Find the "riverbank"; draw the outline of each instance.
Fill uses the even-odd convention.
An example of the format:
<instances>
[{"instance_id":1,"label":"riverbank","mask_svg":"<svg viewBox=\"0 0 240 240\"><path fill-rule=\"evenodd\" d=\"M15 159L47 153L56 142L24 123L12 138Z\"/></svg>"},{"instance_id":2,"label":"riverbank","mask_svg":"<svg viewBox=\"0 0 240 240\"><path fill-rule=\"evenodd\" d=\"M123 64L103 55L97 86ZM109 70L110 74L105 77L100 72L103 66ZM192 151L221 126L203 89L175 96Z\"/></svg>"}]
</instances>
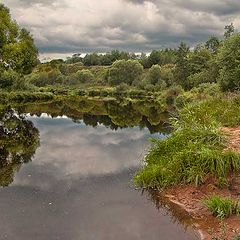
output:
<instances>
[{"instance_id":1,"label":"riverbank","mask_svg":"<svg viewBox=\"0 0 240 240\"><path fill-rule=\"evenodd\" d=\"M211 179L208 180L210 181L198 187L194 185L180 186L173 187L162 193L169 201L185 210L188 214L191 219L191 226L199 233L201 240L209 240L216 239L220 240L224 239L229 240L235 239L237 233L240 228L240 222L239 216L233 215L227 218L223 219L216 218L212 214L203 203L203 201L207 196L216 195L220 196L225 197L237 198L235 194L231 190L227 189L221 189L217 187Z\"/></svg>"},{"instance_id":2,"label":"riverbank","mask_svg":"<svg viewBox=\"0 0 240 240\"><path fill-rule=\"evenodd\" d=\"M193 220L191 223L201 234L204 240L216 239L220 240L225 239L230 240L235 239L240 236L237 231L240 227L240 220L239 216L231 211L220 219L213 216L214 212L210 212L204 203L204 200L213 196L217 196L222 199L231 199L231 201L237 202L240 191L239 185L240 181L239 171L240 167L240 131L239 104L240 94L228 95L220 98L216 97L187 105L179 111L179 116L171 122L174 130L170 136L163 140L155 139L144 160L145 164L136 175L134 180L137 185L147 189L151 188L160 190L160 194L168 198L170 202L176 204L186 211ZM218 202L217 208L221 212L223 210Z\"/></svg>"},{"instance_id":3,"label":"riverbank","mask_svg":"<svg viewBox=\"0 0 240 240\"><path fill-rule=\"evenodd\" d=\"M199 234L202 240L209 240L216 239L220 240L225 239L236 239L236 235L239 233L240 227L240 220L239 216L233 215L227 218L223 219L216 218L212 214L203 203L204 200L207 196L216 195L223 197L229 197L238 201L240 193L240 173L228 177L230 184L228 188L219 188L217 184L216 179L211 178L211 177L206 180L204 184L197 186L193 184L189 185L182 185L171 187L158 195L162 195L166 198L172 203L183 209L188 215L192 219L191 224L194 228ZM240 126L236 127L225 127L220 130L228 135L227 140L228 144L226 150L230 149L240 153Z\"/></svg>"},{"instance_id":4,"label":"riverbank","mask_svg":"<svg viewBox=\"0 0 240 240\"><path fill-rule=\"evenodd\" d=\"M219 188L216 182L213 178L209 178L203 185L199 186L192 185L178 186L172 187L163 193L168 199L171 202L177 205L185 210L193 220L192 223L194 227L199 233L202 240L212 240L214 237L220 240L224 235L224 239L234 239L239 232L240 228L240 220L239 216L231 216L227 218L223 219L219 219L215 218L203 203L203 201L207 196L216 195L223 197L229 197L238 200L240 193L240 175L239 173L235 175L229 176L230 186L227 188ZM225 127L220 130L227 135L227 146L226 150L232 150L240 153L240 126L235 127Z\"/></svg>"}]
</instances>

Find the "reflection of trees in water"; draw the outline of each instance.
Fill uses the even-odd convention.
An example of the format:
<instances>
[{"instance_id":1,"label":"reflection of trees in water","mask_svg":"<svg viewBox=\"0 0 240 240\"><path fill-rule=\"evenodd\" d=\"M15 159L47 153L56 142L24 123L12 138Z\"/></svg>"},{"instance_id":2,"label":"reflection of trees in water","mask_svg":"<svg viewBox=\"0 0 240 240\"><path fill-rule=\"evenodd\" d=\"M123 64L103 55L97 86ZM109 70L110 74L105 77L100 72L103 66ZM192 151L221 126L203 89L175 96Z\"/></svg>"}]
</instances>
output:
<instances>
[{"instance_id":1,"label":"reflection of trees in water","mask_svg":"<svg viewBox=\"0 0 240 240\"><path fill-rule=\"evenodd\" d=\"M32 122L28 120L26 120L24 116L18 114L14 110L10 109L5 110L0 112L0 186L8 186L12 182L14 177L14 173L20 168L22 164L30 161L39 145L39 132L37 128L35 128Z\"/></svg>"},{"instance_id":2,"label":"reflection of trees in water","mask_svg":"<svg viewBox=\"0 0 240 240\"><path fill-rule=\"evenodd\" d=\"M139 126L142 128L146 128L144 127L148 128L149 132L152 134L159 132L161 133L168 134L171 132L171 129L168 123L166 122L160 122L159 124L155 125L153 125L151 124L146 116L143 116L142 120L139 124Z\"/></svg>"},{"instance_id":3,"label":"reflection of trees in water","mask_svg":"<svg viewBox=\"0 0 240 240\"><path fill-rule=\"evenodd\" d=\"M149 190L142 190L142 195L146 194L149 200L153 202L158 210L162 209L165 210L165 214L168 215L173 223L181 224L185 229L186 231L188 227L192 225L193 221L193 220L189 214L186 211L176 204L172 202L170 202L168 198L164 196L157 190L151 189L147 189Z\"/></svg>"},{"instance_id":4,"label":"reflection of trees in water","mask_svg":"<svg viewBox=\"0 0 240 240\"><path fill-rule=\"evenodd\" d=\"M105 126L106 127L108 127L113 130L117 130L119 127L112 122L111 118L107 115L99 115L101 116L96 115L84 114L83 117L83 122L88 126L96 127L99 124L101 124Z\"/></svg>"},{"instance_id":5,"label":"reflection of trees in water","mask_svg":"<svg viewBox=\"0 0 240 240\"><path fill-rule=\"evenodd\" d=\"M77 123L83 121L87 125L95 127L99 124L102 124L114 130L122 128L138 126L141 128L147 127L151 133L161 132L162 133L169 133L168 114L164 109L162 105L156 102L147 100L133 101L129 101L125 100L119 101L114 100L108 101L81 99L67 99L63 101L55 101L50 103L38 104L38 106L32 105L27 105L21 108L21 112L25 112L38 115L38 116L42 113L47 113L53 117L65 115Z\"/></svg>"},{"instance_id":6,"label":"reflection of trees in water","mask_svg":"<svg viewBox=\"0 0 240 240\"><path fill-rule=\"evenodd\" d=\"M142 116L138 111L134 110L134 109L131 102L127 103L126 105L122 105L114 101L112 101L107 104L107 106L108 114L114 124L119 126L122 127L130 127L137 126L141 120L142 118Z\"/></svg>"}]
</instances>

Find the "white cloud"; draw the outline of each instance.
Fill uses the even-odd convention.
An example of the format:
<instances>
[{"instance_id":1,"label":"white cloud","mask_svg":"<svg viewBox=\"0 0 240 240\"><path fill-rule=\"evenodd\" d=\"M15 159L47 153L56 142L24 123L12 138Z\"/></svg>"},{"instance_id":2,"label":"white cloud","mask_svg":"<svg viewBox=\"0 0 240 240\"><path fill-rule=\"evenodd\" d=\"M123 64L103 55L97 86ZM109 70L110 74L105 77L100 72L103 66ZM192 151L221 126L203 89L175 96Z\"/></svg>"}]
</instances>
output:
<instances>
[{"instance_id":1,"label":"white cloud","mask_svg":"<svg viewBox=\"0 0 240 240\"><path fill-rule=\"evenodd\" d=\"M58 0L52 1L46 0L42 1L20 0L2 0L11 10L12 14L21 25L27 27L32 33L41 52L79 52L106 51L115 48L131 51L148 51L165 46L176 46L182 41L186 41L193 45L197 42L206 40L209 35L215 35L220 36L223 32L224 26L232 21L239 27L239 20L240 4L234 0L216 0L212 1L180 0L151 0L147 1L139 0L90 0Z\"/></svg>"}]
</instances>

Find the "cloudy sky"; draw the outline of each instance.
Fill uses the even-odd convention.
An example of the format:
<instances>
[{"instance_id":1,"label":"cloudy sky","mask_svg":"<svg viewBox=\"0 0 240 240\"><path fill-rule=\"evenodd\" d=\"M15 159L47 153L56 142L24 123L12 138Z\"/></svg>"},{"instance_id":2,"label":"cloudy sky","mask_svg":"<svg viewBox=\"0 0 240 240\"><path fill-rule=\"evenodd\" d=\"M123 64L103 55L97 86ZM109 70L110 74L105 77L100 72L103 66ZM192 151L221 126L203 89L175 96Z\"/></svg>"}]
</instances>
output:
<instances>
[{"instance_id":1,"label":"cloudy sky","mask_svg":"<svg viewBox=\"0 0 240 240\"><path fill-rule=\"evenodd\" d=\"M79 52L83 53L96 51L101 52L105 52L112 49L116 49L138 52L146 52L163 47L173 47L178 45L180 41L185 41L192 45L200 41L205 41L209 35L214 35L221 36L224 30L224 26L233 22L238 29L240 25L240 0L150 0L146 1L142 0L3 0L3 3L7 5L11 10L12 15L21 25L26 27L30 30L34 37L41 53L74 53Z\"/></svg>"}]
</instances>

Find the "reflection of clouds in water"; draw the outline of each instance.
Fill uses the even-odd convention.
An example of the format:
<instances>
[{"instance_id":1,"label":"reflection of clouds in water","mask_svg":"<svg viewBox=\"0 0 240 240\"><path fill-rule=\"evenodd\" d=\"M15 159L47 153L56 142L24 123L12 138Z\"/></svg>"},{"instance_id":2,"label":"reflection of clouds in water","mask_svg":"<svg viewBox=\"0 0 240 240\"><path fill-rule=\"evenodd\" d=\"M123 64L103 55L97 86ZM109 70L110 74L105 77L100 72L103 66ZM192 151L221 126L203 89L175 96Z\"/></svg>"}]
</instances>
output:
<instances>
[{"instance_id":1,"label":"reflection of clouds in water","mask_svg":"<svg viewBox=\"0 0 240 240\"><path fill-rule=\"evenodd\" d=\"M166 240L176 239L183 240L194 239L192 233L186 235L181 226L171 223L171 219L164 215L165 211L158 212L145 197L141 197L139 192L132 190L129 185L131 177L129 173L129 168L134 168L139 165L140 155L148 145L146 138L150 136L146 130L141 131L137 128L119 130L115 132L102 126L95 128L87 127L83 124L76 124L66 119L31 118L40 131L41 137L41 146L38 150L33 162L23 166L20 172L16 174L14 182L10 187L2 190L0 205L0 240L4 233L4 239L11 240L22 240L28 239L43 240L56 239L63 240L67 239L74 240L82 239L87 240L97 239L134 240L146 239L155 240L160 236Z\"/></svg>"},{"instance_id":2,"label":"reflection of clouds in water","mask_svg":"<svg viewBox=\"0 0 240 240\"><path fill-rule=\"evenodd\" d=\"M126 169L138 167L143 156L142 156L148 145L147 136L148 134L146 130L139 131L139 128L130 128L119 130L116 132L101 125L96 128L86 126L82 123L78 124L74 123L70 120L66 119L34 118L30 118L40 131L41 141L41 146L37 151L35 158L32 164L34 166L40 168L44 166L44 171L46 171L46 167L56 179L60 180L67 177L74 178L93 176L98 176L118 173ZM15 184L17 183L18 177L16 178ZM29 181L25 179L24 181Z\"/></svg>"}]
</instances>

